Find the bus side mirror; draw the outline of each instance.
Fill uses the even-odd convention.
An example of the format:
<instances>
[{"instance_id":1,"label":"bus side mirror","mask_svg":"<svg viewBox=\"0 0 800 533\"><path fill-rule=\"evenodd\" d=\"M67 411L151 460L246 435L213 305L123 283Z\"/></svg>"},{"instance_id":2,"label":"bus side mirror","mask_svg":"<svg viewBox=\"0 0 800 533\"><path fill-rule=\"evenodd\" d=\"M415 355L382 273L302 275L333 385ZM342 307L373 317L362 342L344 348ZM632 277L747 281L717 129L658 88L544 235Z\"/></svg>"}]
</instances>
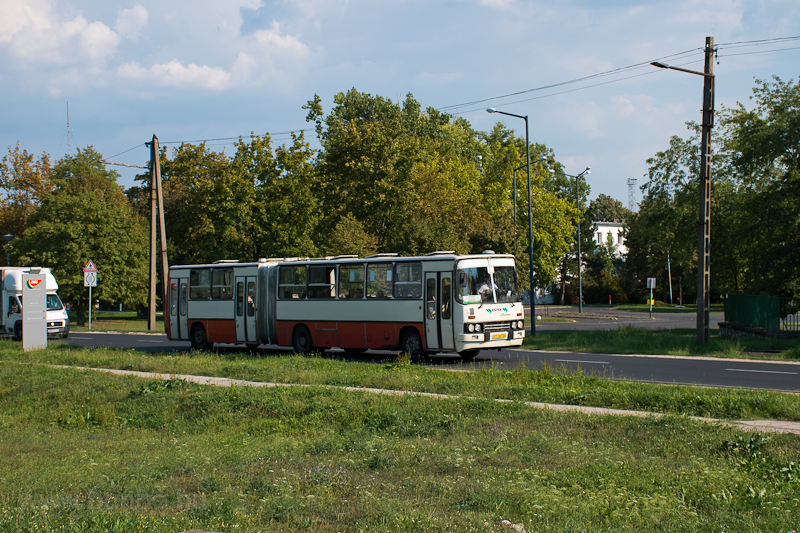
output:
<instances>
[{"instance_id":1,"label":"bus side mirror","mask_svg":"<svg viewBox=\"0 0 800 533\"><path fill-rule=\"evenodd\" d=\"M467 287L467 276L465 272L460 272L459 275L459 286L462 287Z\"/></svg>"}]
</instances>

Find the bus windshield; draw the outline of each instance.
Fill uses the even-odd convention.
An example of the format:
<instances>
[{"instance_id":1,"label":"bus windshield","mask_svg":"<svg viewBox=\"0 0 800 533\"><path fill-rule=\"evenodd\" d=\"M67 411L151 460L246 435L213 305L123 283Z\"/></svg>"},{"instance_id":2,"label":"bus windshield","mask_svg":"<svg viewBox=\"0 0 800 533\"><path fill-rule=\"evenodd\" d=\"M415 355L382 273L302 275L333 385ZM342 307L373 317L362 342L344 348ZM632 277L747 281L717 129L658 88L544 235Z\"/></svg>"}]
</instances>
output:
<instances>
[{"instance_id":1,"label":"bus windshield","mask_svg":"<svg viewBox=\"0 0 800 533\"><path fill-rule=\"evenodd\" d=\"M493 275L490 274L487 267L475 267L461 268L457 270L458 289L457 296L458 301L465 304L478 303L511 303L520 301L515 269L511 265L510 266L496 267Z\"/></svg>"},{"instance_id":2,"label":"bus windshield","mask_svg":"<svg viewBox=\"0 0 800 533\"><path fill-rule=\"evenodd\" d=\"M520 301L519 292L517 286L516 272L514 267L509 266L505 267L496 267L494 274L495 291L497 299L497 303L511 303Z\"/></svg>"}]
</instances>

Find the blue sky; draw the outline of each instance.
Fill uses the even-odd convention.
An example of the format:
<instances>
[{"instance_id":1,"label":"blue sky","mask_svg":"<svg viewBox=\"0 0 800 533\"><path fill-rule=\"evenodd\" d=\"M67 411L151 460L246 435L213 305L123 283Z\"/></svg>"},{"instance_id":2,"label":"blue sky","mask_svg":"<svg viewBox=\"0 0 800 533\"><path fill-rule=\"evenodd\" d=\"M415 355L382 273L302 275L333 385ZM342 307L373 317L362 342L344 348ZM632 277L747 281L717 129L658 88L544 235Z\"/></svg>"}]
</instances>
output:
<instances>
[{"instance_id":1,"label":"blue sky","mask_svg":"<svg viewBox=\"0 0 800 533\"><path fill-rule=\"evenodd\" d=\"M352 88L400 101L409 91L425 107L452 109L478 129L489 130L498 118L524 135L523 121L484 112L487 106L530 117L530 138L551 148L570 174L591 166L592 198L601 192L628 204L627 179L646 180L646 158L667 147L670 135L686 135L685 121L700 121L702 77L650 67L646 62L687 52L666 62L701 71L705 36L713 36L720 49L716 71L716 107L748 104L755 79L797 79L800 72L800 40L734 45L730 44L800 36L800 3L795 0L548 1L494 0L184 0L112 2L97 0L0 0L0 140L3 152L16 144L38 155L45 150L55 159L76 147L92 146L114 162L143 165L150 155L144 144L155 134L164 142L216 139L310 128L301 106L317 93L328 111L335 93ZM642 63L643 67L546 90L531 90ZM135 170L117 166L123 186L132 186ZM453 108L447 107L524 91L521 95ZM232 141L210 141L210 148L232 152ZM286 141L286 134L274 136L278 144ZM71 128L67 137L67 101Z\"/></svg>"}]
</instances>

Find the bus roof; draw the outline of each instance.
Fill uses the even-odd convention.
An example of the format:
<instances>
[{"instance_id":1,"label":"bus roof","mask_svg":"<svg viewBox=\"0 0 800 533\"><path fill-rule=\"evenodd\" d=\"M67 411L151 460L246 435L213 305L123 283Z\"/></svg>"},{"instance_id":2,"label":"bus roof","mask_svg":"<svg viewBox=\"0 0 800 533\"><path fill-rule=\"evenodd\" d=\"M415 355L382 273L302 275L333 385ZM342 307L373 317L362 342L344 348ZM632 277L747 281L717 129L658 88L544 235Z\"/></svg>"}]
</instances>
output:
<instances>
[{"instance_id":1,"label":"bus roof","mask_svg":"<svg viewBox=\"0 0 800 533\"><path fill-rule=\"evenodd\" d=\"M452 251L438 251L419 256L400 256L395 253L382 253L374 254L361 258L356 255L343 255L319 257L315 258L307 257L262 258L255 262L247 262L241 263L236 260L223 260L212 263L184 265L171 265L170 269L227 267L232 266L241 267L264 266L285 263L364 263L389 260L400 262L454 260L496 258L514 258L513 254L499 254L489 251L478 254L471 254L459 255Z\"/></svg>"}]
</instances>

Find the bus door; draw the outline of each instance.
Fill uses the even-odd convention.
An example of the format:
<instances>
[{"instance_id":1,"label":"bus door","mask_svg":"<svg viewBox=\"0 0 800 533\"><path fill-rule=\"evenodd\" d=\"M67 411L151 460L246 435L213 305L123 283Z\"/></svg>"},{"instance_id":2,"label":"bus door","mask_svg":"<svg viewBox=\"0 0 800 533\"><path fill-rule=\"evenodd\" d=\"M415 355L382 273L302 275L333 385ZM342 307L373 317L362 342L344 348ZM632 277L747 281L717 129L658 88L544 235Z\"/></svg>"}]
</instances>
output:
<instances>
[{"instance_id":1,"label":"bus door","mask_svg":"<svg viewBox=\"0 0 800 533\"><path fill-rule=\"evenodd\" d=\"M452 316L453 300L452 287L452 272L430 272L426 274L425 287L425 319L426 349L444 351L454 349L453 323Z\"/></svg>"},{"instance_id":2,"label":"bus door","mask_svg":"<svg viewBox=\"0 0 800 533\"><path fill-rule=\"evenodd\" d=\"M170 338L175 340L180 339L185 340L189 340L187 307L188 305L188 278L172 278L170 281L169 306L169 316Z\"/></svg>"},{"instance_id":3,"label":"bus door","mask_svg":"<svg viewBox=\"0 0 800 533\"><path fill-rule=\"evenodd\" d=\"M235 295L236 307L235 315L236 343L258 343L256 336L255 297L256 299L256 280L255 276L245 276L235 278Z\"/></svg>"}]
</instances>

